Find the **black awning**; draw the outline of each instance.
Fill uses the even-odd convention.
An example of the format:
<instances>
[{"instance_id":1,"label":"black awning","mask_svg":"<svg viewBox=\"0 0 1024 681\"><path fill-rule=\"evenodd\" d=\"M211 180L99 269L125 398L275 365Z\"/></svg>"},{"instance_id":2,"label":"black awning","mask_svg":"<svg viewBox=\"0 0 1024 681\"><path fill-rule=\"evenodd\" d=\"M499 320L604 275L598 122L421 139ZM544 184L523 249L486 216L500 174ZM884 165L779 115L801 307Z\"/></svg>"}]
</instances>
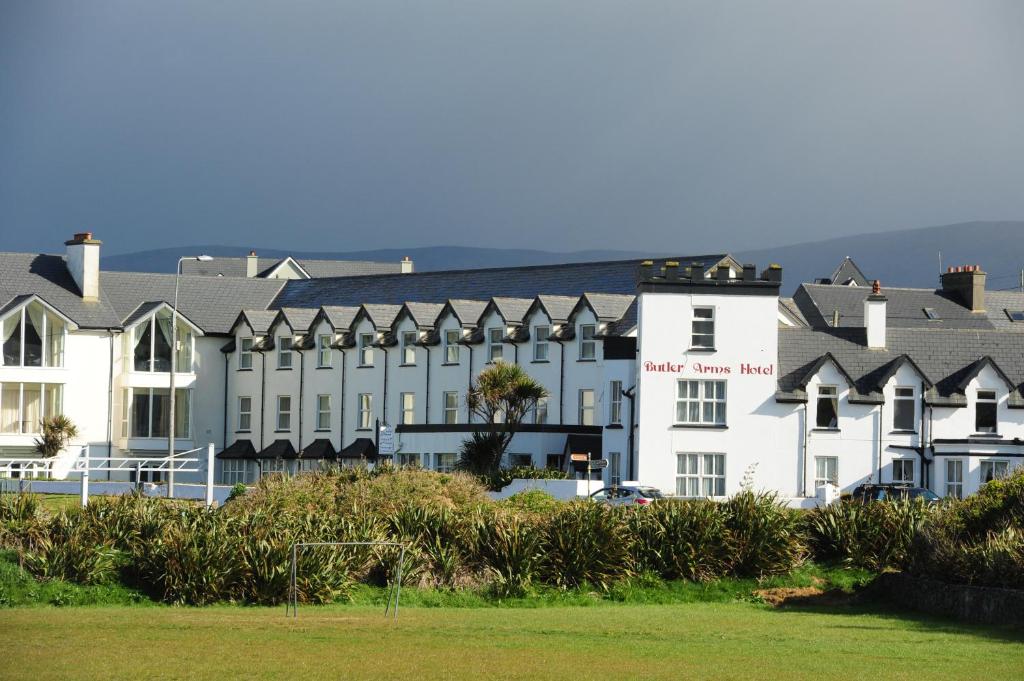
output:
<instances>
[{"instance_id":1,"label":"black awning","mask_svg":"<svg viewBox=\"0 0 1024 681\"><path fill-rule=\"evenodd\" d=\"M257 458L256 451L251 441L247 439L239 439L215 456L219 459L253 459Z\"/></svg>"},{"instance_id":2,"label":"black awning","mask_svg":"<svg viewBox=\"0 0 1024 681\"><path fill-rule=\"evenodd\" d=\"M602 459L602 435L580 434L573 433L567 435L564 452L565 456L574 453L589 453L591 460Z\"/></svg>"},{"instance_id":3,"label":"black awning","mask_svg":"<svg viewBox=\"0 0 1024 681\"><path fill-rule=\"evenodd\" d=\"M296 452L289 439L280 439L275 441L270 445L258 453L257 458L262 459L292 459L297 458Z\"/></svg>"},{"instance_id":4,"label":"black awning","mask_svg":"<svg viewBox=\"0 0 1024 681\"><path fill-rule=\"evenodd\" d=\"M316 439L303 449L299 454L299 458L311 460L332 460L336 458L337 454L335 449L329 439Z\"/></svg>"},{"instance_id":5,"label":"black awning","mask_svg":"<svg viewBox=\"0 0 1024 681\"><path fill-rule=\"evenodd\" d=\"M373 440L369 438L358 438L350 444L342 449L338 454L338 458L347 459L375 459L377 456L377 449Z\"/></svg>"}]
</instances>

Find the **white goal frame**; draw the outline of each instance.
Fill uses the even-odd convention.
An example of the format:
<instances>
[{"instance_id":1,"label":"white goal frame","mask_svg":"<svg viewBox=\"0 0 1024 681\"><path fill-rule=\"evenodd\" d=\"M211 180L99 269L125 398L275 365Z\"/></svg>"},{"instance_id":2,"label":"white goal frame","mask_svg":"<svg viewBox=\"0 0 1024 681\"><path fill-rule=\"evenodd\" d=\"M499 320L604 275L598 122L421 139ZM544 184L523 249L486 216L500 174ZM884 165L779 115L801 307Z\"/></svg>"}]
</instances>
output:
<instances>
[{"instance_id":1,"label":"white goal frame","mask_svg":"<svg viewBox=\"0 0 1024 681\"><path fill-rule=\"evenodd\" d=\"M402 578L404 565L405 545L399 542L383 541L360 541L355 542L297 542L292 544L292 551L289 594L286 603L286 618L291 613L293 618L297 618L298 597L297 590L297 570L299 549L310 547L327 546L335 547L346 546L391 546L400 548L400 554L393 581L389 583L389 588L384 615L386 618L391 611L393 619L397 619ZM392 599L394 604L392 609Z\"/></svg>"}]
</instances>

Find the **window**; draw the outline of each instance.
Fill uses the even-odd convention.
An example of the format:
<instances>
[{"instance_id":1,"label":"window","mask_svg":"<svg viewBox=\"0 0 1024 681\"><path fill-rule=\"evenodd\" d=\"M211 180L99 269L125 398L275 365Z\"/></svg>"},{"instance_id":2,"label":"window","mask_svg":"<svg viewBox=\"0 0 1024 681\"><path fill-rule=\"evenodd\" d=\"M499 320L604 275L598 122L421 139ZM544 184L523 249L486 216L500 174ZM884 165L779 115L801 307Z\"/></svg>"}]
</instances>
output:
<instances>
[{"instance_id":1,"label":"window","mask_svg":"<svg viewBox=\"0 0 1024 681\"><path fill-rule=\"evenodd\" d=\"M363 393L358 395L358 408L359 414L358 429L363 430L370 430L373 426L373 394Z\"/></svg>"},{"instance_id":2,"label":"window","mask_svg":"<svg viewBox=\"0 0 1024 681\"><path fill-rule=\"evenodd\" d=\"M222 484L229 485L247 482L246 477L246 461L239 459L223 459L222 478Z\"/></svg>"},{"instance_id":3,"label":"window","mask_svg":"<svg viewBox=\"0 0 1024 681\"><path fill-rule=\"evenodd\" d=\"M276 473L281 473L285 472L285 462L279 458L277 459L263 459L260 461L261 471L261 475L268 475Z\"/></svg>"},{"instance_id":4,"label":"window","mask_svg":"<svg viewBox=\"0 0 1024 681\"><path fill-rule=\"evenodd\" d=\"M595 396L594 391L590 389L580 389L578 398L579 404L578 425L594 425L594 418Z\"/></svg>"},{"instance_id":5,"label":"window","mask_svg":"<svg viewBox=\"0 0 1024 681\"><path fill-rule=\"evenodd\" d=\"M512 467L532 467L532 454L510 453L508 456L509 465Z\"/></svg>"},{"instance_id":6,"label":"window","mask_svg":"<svg viewBox=\"0 0 1024 681\"><path fill-rule=\"evenodd\" d=\"M726 422L726 382L718 380L680 380L677 385L676 424L717 425L724 426Z\"/></svg>"},{"instance_id":7,"label":"window","mask_svg":"<svg viewBox=\"0 0 1024 681\"><path fill-rule=\"evenodd\" d=\"M417 333L414 331L406 331L402 333L402 363L406 365L414 365L416 362L416 349Z\"/></svg>"},{"instance_id":8,"label":"window","mask_svg":"<svg viewBox=\"0 0 1024 681\"><path fill-rule=\"evenodd\" d=\"M252 398L249 396L240 396L238 399L238 407L237 430L241 432L247 432L251 431L252 403Z\"/></svg>"},{"instance_id":9,"label":"window","mask_svg":"<svg viewBox=\"0 0 1024 681\"><path fill-rule=\"evenodd\" d=\"M11 434L38 434L41 430L41 423L44 418L62 414L63 384L17 383L13 382L0 384L0 433Z\"/></svg>"},{"instance_id":10,"label":"window","mask_svg":"<svg viewBox=\"0 0 1024 681\"><path fill-rule=\"evenodd\" d=\"M444 334L444 364L459 364L459 339L461 335L458 329L448 329Z\"/></svg>"},{"instance_id":11,"label":"window","mask_svg":"<svg viewBox=\"0 0 1024 681\"><path fill-rule=\"evenodd\" d=\"M819 386L816 407L816 428L833 429L838 428L838 401L837 388L834 386Z\"/></svg>"},{"instance_id":12,"label":"window","mask_svg":"<svg viewBox=\"0 0 1024 681\"><path fill-rule=\"evenodd\" d=\"M579 330L579 360L583 361L587 361L596 359L596 342L594 338L596 331L596 325L580 325Z\"/></svg>"},{"instance_id":13,"label":"window","mask_svg":"<svg viewBox=\"0 0 1024 681\"><path fill-rule=\"evenodd\" d=\"M548 421L548 397L543 397L545 398L538 399L533 409L533 424L546 424Z\"/></svg>"},{"instance_id":14,"label":"window","mask_svg":"<svg viewBox=\"0 0 1024 681\"><path fill-rule=\"evenodd\" d=\"M245 338L241 338L239 342L239 349L238 366L239 370L252 370L252 356L253 338L249 337Z\"/></svg>"},{"instance_id":15,"label":"window","mask_svg":"<svg viewBox=\"0 0 1024 681\"><path fill-rule=\"evenodd\" d=\"M724 454L706 453L679 453L677 457L677 475L676 492L677 496L694 497L720 497L725 495L725 481Z\"/></svg>"},{"instance_id":16,"label":"window","mask_svg":"<svg viewBox=\"0 0 1024 681\"><path fill-rule=\"evenodd\" d=\"M396 465L403 467L418 467L421 465L420 454L416 453L396 452Z\"/></svg>"},{"instance_id":17,"label":"window","mask_svg":"<svg viewBox=\"0 0 1024 681\"><path fill-rule=\"evenodd\" d=\"M564 470L564 455L560 454L548 454L546 457L546 468L554 470Z\"/></svg>"},{"instance_id":18,"label":"window","mask_svg":"<svg viewBox=\"0 0 1024 681\"><path fill-rule=\"evenodd\" d=\"M278 338L278 369L292 369L292 358L293 338L288 336L283 336Z\"/></svg>"},{"instance_id":19,"label":"window","mask_svg":"<svg viewBox=\"0 0 1024 681\"><path fill-rule=\"evenodd\" d=\"M837 487L839 483L838 476L838 457L830 456L819 456L815 458L815 475L814 486L815 490L819 487L829 482Z\"/></svg>"},{"instance_id":20,"label":"window","mask_svg":"<svg viewBox=\"0 0 1024 681\"><path fill-rule=\"evenodd\" d=\"M169 433L170 391L164 388L125 388L125 402L130 405L128 431L133 438L167 438ZM176 389L175 412L175 439L190 439L190 389Z\"/></svg>"},{"instance_id":21,"label":"window","mask_svg":"<svg viewBox=\"0 0 1024 681\"><path fill-rule=\"evenodd\" d=\"M550 326L538 326L534 327L533 340L533 360L539 362L545 362L549 361L549 343L548 338L550 335Z\"/></svg>"},{"instance_id":22,"label":"window","mask_svg":"<svg viewBox=\"0 0 1024 681\"><path fill-rule=\"evenodd\" d=\"M999 479L1007 477L1009 473L1009 460L983 460L980 465L981 479L982 484L989 482L995 479Z\"/></svg>"},{"instance_id":23,"label":"window","mask_svg":"<svg viewBox=\"0 0 1024 681\"><path fill-rule=\"evenodd\" d=\"M912 485L914 482L914 459L894 459L892 463L892 483Z\"/></svg>"},{"instance_id":24,"label":"window","mask_svg":"<svg viewBox=\"0 0 1024 681\"><path fill-rule=\"evenodd\" d=\"M958 459L947 459L945 467L945 495L951 497L959 499L963 498L963 461Z\"/></svg>"},{"instance_id":25,"label":"window","mask_svg":"<svg viewBox=\"0 0 1024 681\"><path fill-rule=\"evenodd\" d=\"M454 471L457 460L456 454L452 453L437 453L435 456L435 471L443 473L449 473Z\"/></svg>"},{"instance_id":26,"label":"window","mask_svg":"<svg viewBox=\"0 0 1024 681\"><path fill-rule=\"evenodd\" d=\"M443 422L446 424L458 424L458 413L459 401L457 392L444 392L444 417Z\"/></svg>"},{"instance_id":27,"label":"window","mask_svg":"<svg viewBox=\"0 0 1024 681\"><path fill-rule=\"evenodd\" d=\"M975 433L997 433L997 399L995 390L978 390L976 397L976 418Z\"/></svg>"},{"instance_id":28,"label":"window","mask_svg":"<svg viewBox=\"0 0 1024 681\"><path fill-rule=\"evenodd\" d=\"M372 366L374 358L373 351L373 334L359 334L359 366Z\"/></svg>"},{"instance_id":29,"label":"window","mask_svg":"<svg viewBox=\"0 0 1024 681\"><path fill-rule=\"evenodd\" d=\"M2 343L1 364L7 366L46 367L59 367L63 366L66 325L62 319L48 310L39 301L33 301L16 311L0 322L0 339Z\"/></svg>"},{"instance_id":30,"label":"window","mask_svg":"<svg viewBox=\"0 0 1024 681\"><path fill-rule=\"evenodd\" d=\"M317 341L318 353L317 364L318 368L329 368L332 364L332 348L331 350L332 335L319 335Z\"/></svg>"},{"instance_id":31,"label":"window","mask_svg":"<svg viewBox=\"0 0 1024 681\"><path fill-rule=\"evenodd\" d=\"M321 394L317 396L317 412L316 429L322 431L329 431L331 427L331 394Z\"/></svg>"},{"instance_id":32,"label":"window","mask_svg":"<svg viewBox=\"0 0 1024 681\"><path fill-rule=\"evenodd\" d=\"M1024 310L1017 310L1003 309L1009 319L1013 322L1024 322Z\"/></svg>"},{"instance_id":33,"label":"window","mask_svg":"<svg viewBox=\"0 0 1024 681\"><path fill-rule=\"evenodd\" d=\"M401 393L401 424L413 424L415 421L415 393L410 392Z\"/></svg>"},{"instance_id":34,"label":"window","mask_svg":"<svg viewBox=\"0 0 1024 681\"><path fill-rule=\"evenodd\" d=\"M931 321L936 321L941 319L939 313L933 308L927 307L922 309L924 314L927 319Z\"/></svg>"},{"instance_id":35,"label":"window","mask_svg":"<svg viewBox=\"0 0 1024 681\"><path fill-rule=\"evenodd\" d=\"M609 413L608 424L621 425L622 421L622 382L618 380L612 380L609 385Z\"/></svg>"},{"instance_id":36,"label":"window","mask_svg":"<svg viewBox=\"0 0 1024 681\"><path fill-rule=\"evenodd\" d=\"M276 431L286 431L290 430L291 424L291 396L287 395L279 395L277 398L277 416Z\"/></svg>"},{"instance_id":37,"label":"window","mask_svg":"<svg viewBox=\"0 0 1024 681\"><path fill-rule=\"evenodd\" d=\"M487 340L488 362L492 363L502 361L503 359L503 348L502 339L504 335L504 329L499 328L489 328L487 331Z\"/></svg>"},{"instance_id":38,"label":"window","mask_svg":"<svg viewBox=\"0 0 1024 681\"><path fill-rule=\"evenodd\" d=\"M621 452L609 452L608 457L608 481L609 485L616 486L621 485L622 481L621 470Z\"/></svg>"},{"instance_id":39,"label":"window","mask_svg":"<svg viewBox=\"0 0 1024 681\"><path fill-rule=\"evenodd\" d=\"M910 387L895 387L893 419L894 430L903 431L911 432L915 431L915 401L914 388Z\"/></svg>"},{"instance_id":40,"label":"window","mask_svg":"<svg viewBox=\"0 0 1024 681\"><path fill-rule=\"evenodd\" d=\"M192 372L192 354L193 338L190 329L179 321L175 325L176 342L172 344L172 313L166 310L161 310L146 321L139 324L132 329L130 335L126 333L126 339L130 339L130 356L134 372L170 372L172 345L178 349L174 358L176 372Z\"/></svg>"},{"instance_id":41,"label":"window","mask_svg":"<svg viewBox=\"0 0 1024 681\"><path fill-rule=\"evenodd\" d=\"M712 349L715 347L715 310L711 307L695 307L693 311L693 317L691 327L691 348Z\"/></svg>"}]
</instances>

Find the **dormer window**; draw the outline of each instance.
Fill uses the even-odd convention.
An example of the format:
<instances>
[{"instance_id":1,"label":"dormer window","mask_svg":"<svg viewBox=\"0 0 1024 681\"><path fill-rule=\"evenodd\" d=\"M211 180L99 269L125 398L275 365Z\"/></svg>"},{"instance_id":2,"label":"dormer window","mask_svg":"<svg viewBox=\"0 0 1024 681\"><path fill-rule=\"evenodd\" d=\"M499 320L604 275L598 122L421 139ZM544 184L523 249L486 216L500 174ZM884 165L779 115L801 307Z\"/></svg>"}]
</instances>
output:
<instances>
[{"instance_id":1,"label":"dormer window","mask_svg":"<svg viewBox=\"0 0 1024 681\"><path fill-rule=\"evenodd\" d=\"M66 329L66 324L62 319L48 310L39 301L32 301L3 320L0 326L0 338L3 347L2 362L4 366L47 367L63 367L64 344Z\"/></svg>"},{"instance_id":2,"label":"dormer window","mask_svg":"<svg viewBox=\"0 0 1024 681\"><path fill-rule=\"evenodd\" d=\"M695 307L693 311L693 317L691 325L691 348L700 349L714 349L715 345L715 309L712 307Z\"/></svg>"},{"instance_id":3,"label":"dormer window","mask_svg":"<svg viewBox=\"0 0 1024 681\"><path fill-rule=\"evenodd\" d=\"M596 326L591 324L585 324L579 326L579 359L582 361L588 361L596 359L596 342L595 338L596 330Z\"/></svg>"},{"instance_id":4,"label":"dormer window","mask_svg":"<svg viewBox=\"0 0 1024 681\"><path fill-rule=\"evenodd\" d=\"M238 366L239 370L252 370L252 358L253 338L249 337L239 339L239 349Z\"/></svg>"},{"instance_id":5,"label":"dormer window","mask_svg":"<svg viewBox=\"0 0 1024 681\"><path fill-rule=\"evenodd\" d=\"M449 329L444 332L445 360L445 364L455 364L459 363L459 349L460 332L456 329Z\"/></svg>"},{"instance_id":6,"label":"dormer window","mask_svg":"<svg viewBox=\"0 0 1024 681\"><path fill-rule=\"evenodd\" d=\"M417 333L414 331L406 331L402 333L402 365L416 365L416 349Z\"/></svg>"},{"instance_id":7,"label":"dormer window","mask_svg":"<svg viewBox=\"0 0 1024 681\"><path fill-rule=\"evenodd\" d=\"M893 406L893 426L895 431L912 432L915 430L915 417L916 407L915 392L913 387L895 387Z\"/></svg>"},{"instance_id":8,"label":"dormer window","mask_svg":"<svg viewBox=\"0 0 1024 681\"><path fill-rule=\"evenodd\" d=\"M373 334L367 333L359 335L359 366L367 367L372 366L374 357L373 352L373 342L374 338Z\"/></svg>"},{"instance_id":9,"label":"dormer window","mask_svg":"<svg viewBox=\"0 0 1024 681\"><path fill-rule=\"evenodd\" d=\"M176 346L175 368L178 373L192 373L193 337L191 330L179 321L176 325L177 342L173 344L171 339L172 313L167 310L161 310L148 320L137 325L131 332L132 344L131 355L134 371L141 372L171 372L171 347Z\"/></svg>"},{"instance_id":10,"label":"dormer window","mask_svg":"<svg viewBox=\"0 0 1024 681\"><path fill-rule=\"evenodd\" d=\"M332 351L331 346L332 336L328 334L323 334L318 336L317 346L318 350L318 355L317 364L318 368L329 368L332 364Z\"/></svg>"},{"instance_id":11,"label":"dormer window","mask_svg":"<svg viewBox=\"0 0 1024 681\"><path fill-rule=\"evenodd\" d=\"M978 390L976 395L975 414L976 418L975 433L993 434L997 432L997 400L996 391L992 390Z\"/></svg>"},{"instance_id":12,"label":"dormer window","mask_svg":"<svg viewBox=\"0 0 1024 681\"><path fill-rule=\"evenodd\" d=\"M503 347L502 340L504 336L504 330L500 327L496 327L487 329L487 342L488 362L493 363L503 361Z\"/></svg>"},{"instance_id":13,"label":"dormer window","mask_svg":"<svg viewBox=\"0 0 1024 681\"><path fill-rule=\"evenodd\" d=\"M838 428L838 401L837 388L834 386L819 386L816 408L816 427L823 429L834 429Z\"/></svg>"},{"instance_id":14,"label":"dormer window","mask_svg":"<svg viewBox=\"0 0 1024 681\"><path fill-rule=\"evenodd\" d=\"M291 369L293 365L293 352L292 354L294 340L293 337L287 336L278 337L278 369Z\"/></svg>"},{"instance_id":15,"label":"dormer window","mask_svg":"<svg viewBox=\"0 0 1024 681\"><path fill-rule=\"evenodd\" d=\"M550 327L545 325L534 327L533 334L533 361L538 362L547 362L549 359L549 343L548 338L550 335Z\"/></svg>"}]
</instances>

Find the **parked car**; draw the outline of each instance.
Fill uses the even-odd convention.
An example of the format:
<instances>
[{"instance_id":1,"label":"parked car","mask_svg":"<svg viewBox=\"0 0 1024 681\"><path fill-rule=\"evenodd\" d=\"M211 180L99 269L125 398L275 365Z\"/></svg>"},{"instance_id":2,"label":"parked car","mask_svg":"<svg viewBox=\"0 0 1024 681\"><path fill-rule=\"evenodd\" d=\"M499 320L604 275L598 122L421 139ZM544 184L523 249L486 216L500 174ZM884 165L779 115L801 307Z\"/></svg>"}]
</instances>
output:
<instances>
[{"instance_id":1,"label":"parked car","mask_svg":"<svg viewBox=\"0 0 1024 681\"><path fill-rule=\"evenodd\" d=\"M589 499L610 505L646 505L657 499L665 498L663 494L657 488L645 486L614 486L600 489L590 495Z\"/></svg>"},{"instance_id":2,"label":"parked car","mask_svg":"<svg viewBox=\"0 0 1024 681\"><path fill-rule=\"evenodd\" d=\"M921 498L928 503L937 503L941 501L940 497L932 491L925 488L894 484L869 484L856 487L851 495L854 500L866 503L873 501L897 500Z\"/></svg>"}]
</instances>

